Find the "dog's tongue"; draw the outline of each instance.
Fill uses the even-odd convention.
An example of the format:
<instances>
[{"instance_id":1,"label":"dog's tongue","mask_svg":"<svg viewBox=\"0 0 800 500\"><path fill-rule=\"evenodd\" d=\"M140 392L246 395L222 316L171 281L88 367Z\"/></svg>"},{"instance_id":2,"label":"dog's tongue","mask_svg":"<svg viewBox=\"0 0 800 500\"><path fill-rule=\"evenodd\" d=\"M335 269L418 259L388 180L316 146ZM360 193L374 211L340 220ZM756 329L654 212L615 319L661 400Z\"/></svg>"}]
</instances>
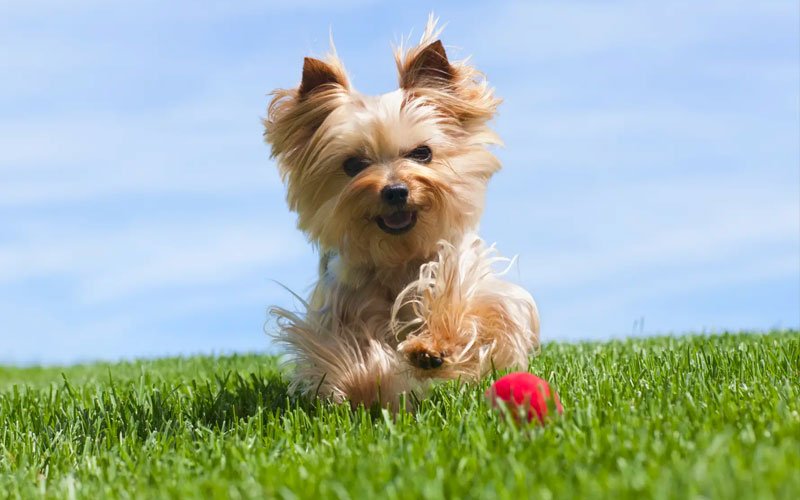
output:
<instances>
[{"instance_id":1,"label":"dog's tongue","mask_svg":"<svg viewBox=\"0 0 800 500\"><path fill-rule=\"evenodd\" d=\"M400 211L391 214L382 216L383 221L386 226L392 229L401 229L407 226L411 223L412 219L412 212L406 211Z\"/></svg>"}]
</instances>

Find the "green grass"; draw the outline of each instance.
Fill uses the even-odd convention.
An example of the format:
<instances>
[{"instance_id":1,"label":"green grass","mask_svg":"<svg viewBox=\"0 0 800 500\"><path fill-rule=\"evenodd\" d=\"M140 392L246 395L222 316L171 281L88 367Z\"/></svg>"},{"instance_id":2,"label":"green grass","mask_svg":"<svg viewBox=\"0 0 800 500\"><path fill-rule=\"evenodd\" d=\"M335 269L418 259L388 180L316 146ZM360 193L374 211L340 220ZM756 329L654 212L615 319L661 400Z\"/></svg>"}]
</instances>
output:
<instances>
[{"instance_id":1,"label":"green grass","mask_svg":"<svg viewBox=\"0 0 800 500\"><path fill-rule=\"evenodd\" d=\"M414 414L359 410L323 403L303 403L290 399L274 359L266 356L177 359L45 369L0 368L0 498L62 497L239 497L428 498L457 497L516 498L613 497L800 498L800 335L796 332L643 339L605 343L547 344L530 369L549 380L560 393L566 414L544 427L518 428L487 407L482 395L489 381L476 385L444 384Z\"/></svg>"}]
</instances>

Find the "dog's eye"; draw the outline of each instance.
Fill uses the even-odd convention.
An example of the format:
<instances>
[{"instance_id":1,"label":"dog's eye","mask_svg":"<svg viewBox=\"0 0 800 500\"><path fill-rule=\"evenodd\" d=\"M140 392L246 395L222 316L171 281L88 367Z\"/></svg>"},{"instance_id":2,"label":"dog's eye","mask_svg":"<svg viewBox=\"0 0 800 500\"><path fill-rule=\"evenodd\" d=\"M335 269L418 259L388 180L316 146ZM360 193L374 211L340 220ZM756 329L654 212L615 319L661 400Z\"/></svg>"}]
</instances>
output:
<instances>
[{"instance_id":1,"label":"dog's eye","mask_svg":"<svg viewBox=\"0 0 800 500\"><path fill-rule=\"evenodd\" d=\"M429 163L432 159L432 153L431 148L425 145L422 145L415 148L405 155L407 159L408 158L420 163Z\"/></svg>"},{"instance_id":2,"label":"dog's eye","mask_svg":"<svg viewBox=\"0 0 800 500\"><path fill-rule=\"evenodd\" d=\"M343 168L345 172L348 176L353 177L369 166L369 162L366 158L358 157L350 157L345 160L343 164Z\"/></svg>"}]
</instances>

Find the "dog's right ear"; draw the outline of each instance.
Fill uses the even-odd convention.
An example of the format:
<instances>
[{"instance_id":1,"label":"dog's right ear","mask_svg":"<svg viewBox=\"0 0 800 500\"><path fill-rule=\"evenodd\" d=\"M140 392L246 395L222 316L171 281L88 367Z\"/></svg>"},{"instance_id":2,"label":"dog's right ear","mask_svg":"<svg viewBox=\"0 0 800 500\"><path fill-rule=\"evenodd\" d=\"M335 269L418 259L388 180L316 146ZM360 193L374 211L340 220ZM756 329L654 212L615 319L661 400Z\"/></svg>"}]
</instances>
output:
<instances>
[{"instance_id":1,"label":"dog's right ear","mask_svg":"<svg viewBox=\"0 0 800 500\"><path fill-rule=\"evenodd\" d=\"M340 65L335 66L314 58L305 57L304 60L301 84L298 89L298 96L303 99L314 92L335 86L339 86L346 90L350 88L346 75Z\"/></svg>"},{"instance_id":2,"label":"dog's right ear","mask_svg":"<svg viewBox=\"0 0 800 500\"><path fill-rule=\"evenodd\" d=\"M350 86L344 67L334 53L327 57L325 61L306 57L304 61L301 82L298 87L291 89L278 89L272 92L272 98L267 111L267 117L263 121L265 127L264 138L272 147L272 155L278 158L281 171L286 172L291 166L295 168L306 146L331 112L348 100L350 95Z\"/></svg>"}]
</instances>

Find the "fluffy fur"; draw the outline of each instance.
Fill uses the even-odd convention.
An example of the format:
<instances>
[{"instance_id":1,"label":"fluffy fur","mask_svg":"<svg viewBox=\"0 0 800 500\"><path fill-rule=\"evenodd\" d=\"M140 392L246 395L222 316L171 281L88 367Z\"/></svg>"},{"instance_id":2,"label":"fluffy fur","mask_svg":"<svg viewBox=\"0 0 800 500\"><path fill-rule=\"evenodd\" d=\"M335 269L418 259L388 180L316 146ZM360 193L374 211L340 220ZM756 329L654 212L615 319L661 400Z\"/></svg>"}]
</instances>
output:
<instances>
[{"instance_id":1,"label":"fluffy fur","mask_svg":"<svg viewBox=\"0 0 800 500\"><path fill-rule=\"evenodd\" d=\"M520 287L502 280L492 266L500 260L474 233L483 209L486 185L501 165L486 147L501 143L488 124L500 102L481 74L465 62L449 62L432 17L418 46L395 50L400 89L378 96L364 96L353 89L335 50L323 61L306 57L299 87L274 91L265 122L265 134L286 185L288 206L298 214L298 226L318 248L321 257L319 281L301 313L274 308L280 327L279 340L289 348L296 366L291 385L296 392L360 404L398 405L400 393L425 390L429 380L452 378L477 379L493 367L525 366L529 354L538 347L538 317L532 297ZM401 185L402 198L387 197L386 188Z\"/></svg>"}]
</instances>

